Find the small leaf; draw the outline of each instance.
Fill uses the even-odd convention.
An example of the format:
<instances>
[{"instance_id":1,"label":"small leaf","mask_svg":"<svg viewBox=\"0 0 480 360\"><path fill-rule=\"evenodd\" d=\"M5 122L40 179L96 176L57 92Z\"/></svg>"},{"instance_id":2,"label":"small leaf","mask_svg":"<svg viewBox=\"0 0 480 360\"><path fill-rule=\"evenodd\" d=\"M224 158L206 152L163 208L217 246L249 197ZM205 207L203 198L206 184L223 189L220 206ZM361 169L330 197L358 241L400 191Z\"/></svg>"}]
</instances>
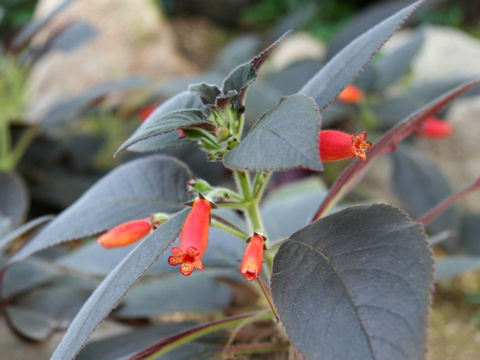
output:
<instances>
[{"instance_id":1,"label":"small leaf","mask_svg":"<svg viewBox=\"0 0 480 360\"><path fill-rule=\"evenodd\" d=\"M250 63L252 67L255 71L258 71L261 66L281 41L285 39L292 31L293 30L288 30L282 34L279 38L251 60Z\"/></svg>"},{"instance_id":2,"label":"small leaf","mask_svg":"<svg viewBox=\"0 0 480 360\"><path fill-rule=\"evenodd\" d=\"M107 316L129 289L148 269L176 238L190 209L184 209L140 242L131 252L102 282L95 290L73 320L62 340L52 356L51 360L63 360L72 359L76 356L98 324Z\"/></svg>"},{"instance_id":3,"label":"small leaf","mask_svg":"<svg viewBox=\"0 0 480 360\"><path fill-rule=\"evenodd\" d=\"M216 85L212 84L201 83L199 84L189 85L189 91L194 94L198 95L202 101L203 105L214 104L217 97L221 92L220 88Z\"/></svg>"},{"instance_id":4,"label":"small leaf","mask_svg":"<svg viewBox=\"0 0 480 360\"><path fill-rule=\"evenodd\" d=\"M178 110L159 117L154 117L153 114L149 117L150 121L146 126L142 128L142 131L138 131L131 135L129 139L124 142L116 152L115 154L130 147L132 145L140 141L162 134L164 134L176 129L201 125L208 125L213 126L213 123L207 120L202 110L192 109L186 110Z\"/></svg>"},{"instance_id":5,"label":"small leaf","mask_svg":"<svg viewBox=\"0 0 480 360\"><path fill-rule=\"evenodd\" d=\"M274 259L272 282L272 293L274 302L281 320L292 343L305 358L310 360L319 359L420 359L424 357L430 292L433 281L433 262L420 224L409 219L398 209L384 205L351 207L315 222L295 233L280 248Z\"/></svg>"},{"instance_id":6,"label":"small leaf","mask_svg":"<svg viewBox=\"0 0 480 360\"><path fill-rule=\"evenodd\" d=\"M377 51L405 21L425 0L419 0L397 12L354 40L327 63L299 92L308 95L315 99L322 112L336 97L362 70Z\"/></svg>"},{"instance_id":7,"label":"small leaf","mask_svg":"<svg viewBox=\"0 0 480 360\"><path fill-rule=\"evenodd\" d=\"M453 192L446 178L435 165L427 160L421 153L410 147L401 145L391 156L393 162L392 173L393 186L396 194L405 206L407 211L412 217L417 218L435 206ZM451 207L440 215L428 225L435 233L447 230L454 230L459 223L458 213L455 207Z\"/></svg>"},{"instance_id":8,"label":"small leaf","mask_svg":"<svg viewBox=\"0 0 480 360\"><path fill-rule=\"evenodd\" d=\"M121 306L113 315L118 318L125 319L154 317L164 313L185 312L211 312L223 310L230 304L232 297L230 290L224 285L213 279L204 273L200 272L193 275L187 278L180 274L176 273L164 278L147 280L133 287L122 302Z\"/></svg>"},{"instance_id":9,"label":"small leaf","mask_svg":"<svg viewBox=\"0 0 480 360\"><path fill-rule=\"evenodd\" d=\"M23 259L40 250L71 240L85 237L96 234L109 229L123 222L144 217L156 212L175 212L181 208L181 203L187 200L186 189L186 182L190 179L191 175L184 164L168 156L156 155L134 160L118 167L101 179L73 204L45 227L10 259L10 263Z\"/></svg>"},{"instance_id":10,"label":"small leaf","mask_svg":"<svg viewBox=\"0 0 480 360\"><path fill-rule=\"evenodd\" d=\"M256 80L257 75L255 70L250 63L246 63L236 67L224 80L222 86L222 93L226 95L232 92L236 92L237 96L236 102L238 106L242 102L245 92L248 86Z\"/></svg>"},{"instance_id":11,"label":"small leaf","mask_svg":"<svg viewBox=\"0 0 480 360\"><path fill-rule=\"evenodd\" d=\"M435 276L436 280L439 280L449 278L460 275L467 272L474 271L478 271L480 268L480 257L464 255L457 255L451 256L443 257L437 260L435 266L436 271Z\"/></svg>"},{"instance_id":12,"label":"small leaf","mask_svg":"<svg viewBox=\"0 0 480 360\"><path fill-rule=\"evenodd\" d=\"M312 99L304 95L298 94L282 98L277 106L264 114L254 125L250 130L248 134L239 145L225 155L224 162L226 167L236 169L261 170L282 170L300 167L316 170L323 170L318 149L318 136L321 118L317 108Z\"/></svg>"},{"instance_id":13,"label":"small leaf","mask_svg":"<svg viewBox=\"0 0 480 360\"><path fill-rule=\"evenodd\" d=\"M170 133L167 131L163 133L159 131L156 135L144 136L159 124L157 123L170 114L180 111L193 111L192 115L195 116L199 114L204 106L198 96L188 91L184 91L174 96L159 106L140 126L130 137L127 141L123 143L115 153L114 156L126 149L142 152L149 151L155 151L167 147L175 146L178 142L179 145L186 142L178 137L178 133L174 131ZM166 141L169 144L163 145L161 142ZM138 139L133 142L132 139ZM135 146L136 142L139 145ZM175 130L176 128L170 129Z\"/></svg>"}]
</instances>

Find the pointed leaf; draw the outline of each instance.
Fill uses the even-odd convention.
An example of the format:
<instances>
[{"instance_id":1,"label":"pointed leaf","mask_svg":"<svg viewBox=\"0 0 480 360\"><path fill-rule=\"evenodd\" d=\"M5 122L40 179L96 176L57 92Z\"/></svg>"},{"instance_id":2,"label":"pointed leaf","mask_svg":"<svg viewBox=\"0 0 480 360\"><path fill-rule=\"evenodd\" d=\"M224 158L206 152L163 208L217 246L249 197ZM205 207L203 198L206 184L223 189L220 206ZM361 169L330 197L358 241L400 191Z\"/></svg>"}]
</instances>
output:
<instances>
[{"instance_id":1,"label":"pointed leaf","mask_svg":"<svg viewBox=\"0 0 480 360\"><path fill-rule=\"evenodd\" d=\"M164 103L159 106L119 148L115 153L114 156L125 149L143 152L148 151L153 151L167 147L175 146L178 142L179 145L186 142L179 137L177 131L171 131L187 124L194 124L211 123L205 119L202 110L204 106L198 96L188 91L184 91L174 96ZM169 144L162 144L163 140ZM136 142L140 144L135 146ZM171 133L176 135L170 135Z\"/></svg>"},{"instance_id":2,"label":"pointed leaf","mask_svg":"<svg viewBox=\"0 0 480 360\"><path fill-rule=\"evenodd\" d=\"M16 306L8 306L6 309L6 315L8 319L9 325L13 327L18 333L30 340L38 341L45 340L58 326L57 322L53 319L43 314Z\"/></svg>"},{"instance_id":3,"label":"pointed leaf","mask_svg":"<svg viewBox=\"0 0 480 360\"><path fill-rule=\"evenodd\" d=\"M236 169L261 170L281 170L301 167L316 170L323 170L318 150L318 136L321 118L317 108L312 99L305 95L297 94L282 98L279 104L261 117L250 130L248 134L239 145L225 155L224 162L226 167Z\"/></svg>"},{"instance_id":4,"label":"pointed leaf","mask_svg":"<svg viewBox=\"0 0 480 360\"><path fill-rule=\"evenodd\" d=\"M285 39L293 30L290 29L283 33L279 38L251 60L250 63L252 67L255 71L258 71L261 66L266 60L281 41Z\"/></svg>"},{"instance_id":5,"label":"pointed leaf","mask_svg":"<svg viewBox=\"0 0 480 360\"><path fill-rule=\"evenodd\" d=\"M220 88L214 84L201 83L199 84L189 85L189 91L194 94L198 95L202 101L203 105L214 104L217 97L221 92Z\"/></svg>"},{"instance_id":6,"label":"pointed leaf","mask_svg":"<svg viewBox=\"0 0 480 360\"><path fill-rule=\"evenodd\" d=\"M398 209L384 205L352 207L317 221L295 233L280 248L274 259L272 282L272 294L277 311L289 337L299 353L309 360L350 359L420 359L424 357L430 292L433 281L433 263L422 228Z\"/></svg>"},{"instance_id":7,"label":"pointed leaf","mask_svg":"<svg viewBox=\"0 0 480 360\"><path fill-rule=\"evenodd\" d=\"M14 240L23 235L29 232L37 227L42 225L47 222L53 219L55 217L52 215L45 215L34 219L28 222L7 234L4 237L0 238L0 250Z\"/></svg>"},{"instance_id":8,"label":"pointed leaf","mask_svg":"<svg viewBox=\"0 0 480 360\"><path fill-rule=\"evenodd\" d=\"M95 290L73 320L62 340L52 356L51 360L63 360L72 359L76 356L98 324L107 316L129 289L148 269L176 238L190 209L184 209L139 243L131 252L102 282Z\"/></svg>"},{"instance_id":9,"label":"pointed leaf","mask_svg":"<svg viewBox=\"0 0 480 360\"><path fill-rule=\"evenodd\" d=\"M348 45L326 64L299 92L308 95L315 99L322 112L348 84L358 75L378 50L404 22L425 0L419 0L397 12L357 38Z\"/></svg>"},{"instance_id":10,"label":"pointed leaf","mask_svg":"<svg viewBox=\"0 0 480 360\"><path fill-rule=\"evenodd\" d=\"M44 228L26 245L10 259L10 263L25 258L42 249L74 239L86 237L109 229L123 222L144 217L156 212L171 212L178 211L181 207L180 203L187 201L186 188L186 182L192 177L184 164L171 157L158 155L134 160L118 167L101 179L74 203Z\"/></svg>"}]
</instances>

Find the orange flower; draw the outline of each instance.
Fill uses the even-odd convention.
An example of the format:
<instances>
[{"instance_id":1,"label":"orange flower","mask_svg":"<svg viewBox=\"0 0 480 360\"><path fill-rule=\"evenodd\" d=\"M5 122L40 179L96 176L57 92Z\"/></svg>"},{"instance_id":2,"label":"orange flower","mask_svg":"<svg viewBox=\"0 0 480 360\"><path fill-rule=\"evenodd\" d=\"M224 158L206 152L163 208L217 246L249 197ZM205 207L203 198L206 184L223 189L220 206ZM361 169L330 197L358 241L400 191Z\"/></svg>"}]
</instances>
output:
<instances>
[{"instance_id":1,"label":"orange flower","mask_svg":"<svg viewBox=\"0 0 480 360\"><path fill-rule=\"evenodd\" d=\"M128 222L123 223L113 228L98 238L97 242L105 248L112 248L126 246L131 244L139 240L148 234L153 229L151 218L133 220Z\"/></svg>"},{"instance_id":2,"label":"orange flower","mask_svg":"<svg viewBox=\"0 0 480 360\"><path fill-rule=\"evenodd\" d=\"M367 159L365 151L371 147L371 142L365 141L367 134L366 132L359 133L354 135L335 130L323 130L319 132L319 150L321 158L323 162L336 161L351 158L359 158L363 160Z\"/></svg>"},{"instance_id":3,"label":"orange flower","mask_svg":"<svg viewBox=\"0 0 480 360\"><path fill-rule=\"evenodd\" d=\"M196 269L203 270L202 258L207 246L210 222L210 215L212 207L212 203L203 198L198 198L193 202L193 206L183 225L180 238L180 247L172 247L172 255L168 260L169 264L173 266L180 265L180 271L184 276L188 276Z\"/></svg>"},{"instance_id":4,"label":"orange flower","mask_svg":"<svg viewBox=\"0 0 480 360\"><path fill-rule=\"evenodd\" d=\"M247 280L252 281L256 279L259 275L261 270L263 259L263 252L265 248L265 236L255 233L247 240L248 244L245 250L242 262L240 267L242 276L244 276Z\"/></svg>"},{"instance_id":5,"label":"orange flower","mask_svg":"<svg viewBox=\"0 0 480 360\"><path fill-rule=\"evenodd\" d=\"M452 125L440 119L431 116L424 120L420 127L416 132L416 135L421 137L428 138L444 138L449 136L452 132Z\"/></svg>"},{"instance_id":6,"label":"orange flower","mask_svg":"<svg viewBox=\"0 0 480 360\"><path fill-rule=\"evenodd\" d=\"M358 103L362 101L364 96L363 91L359 88L355 86L350 84L337 96L337 100L338 100L345 103Z\"/></svg>"}]
</instances>

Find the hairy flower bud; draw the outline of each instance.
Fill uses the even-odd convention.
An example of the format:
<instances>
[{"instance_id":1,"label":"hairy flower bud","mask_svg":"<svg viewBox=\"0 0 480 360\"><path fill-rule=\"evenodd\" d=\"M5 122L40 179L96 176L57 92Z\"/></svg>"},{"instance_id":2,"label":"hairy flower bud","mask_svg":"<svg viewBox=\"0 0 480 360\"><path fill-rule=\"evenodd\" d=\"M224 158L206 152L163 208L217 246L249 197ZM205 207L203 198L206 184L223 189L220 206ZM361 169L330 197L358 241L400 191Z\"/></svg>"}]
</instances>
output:
<instances>
[{"instance_id":1,"label":"hairy flower bud","mask_svg":"<svg viewBox=\"0 0 480 360\"><path fill-rule=\"evenodd\" d=\"M421 137L434 139L444 138L450 136L452 132L452 125L440 119L431 116L424 120L420 127L416 132L416 135Z\"/></svg>"},{"instance_id":2,"label":"hairy flower bud","mask_svg":"<svg viewBox=\"0 0 480 360\"><path fill-rule=\"evenodd\" d=\"M244 276L247 280L252 281L256 279L260 275L263 259L263 254L265 247L265 237L262 235L256 233L247 240L248 244L245 250L242 262L240 267L242 276Z\"/></svg>"},{"instance_id":3,"label":"hairy flower bud","mask_svg":"<svg viewBox=\"0 0 480 360\"><path fill-rule=\"evenodd\" d=\"M210 222L210 216L212 205L209 201L203 198L198 198L193 202L193 206L183 225L180 237L180 246L172 248L172 255L168 260L169 264L173 266L180 265L180 271L183 275L188 276L196 269L203 270L202 258L207 246Z\"/></svg>"},{"instance_id":4,"label":"hairy flower bud","mask_svg":"<svg viewBox=\"0 0 480 360\"><path fill-rule=\"evenodd\" d=\"M338 100L345 103L358 103L362 101L364 95L362 90L355 86L350 84L337 96L337 100Z\"/></svg>"},{"instance_id":5,"label":"hairy flower bud","mask_svg":"<svg viewBox=\"0 0 480 360\"><path fill-rule=\"evenodd\" d=\"M371 147L371 142L365 141L367 134L366 132L355 134L349 134L341 131L333 130L323 130L319 132L319 150L321 158L323 162L336 161L351 158L359 158L363 160L367 159L365 151Z\"/></svg>"},{"instance_id":6,"label":"hairy flower bud","mask_svg":"<svg viewBox=\"0 0 480 360\"><path fill-rule=\"evenodd\" d=\"M145 236L149 234L153 227L151 222L151 218L133 220L128 222L123 223L113 228L98 238L97 242L105 248L112 248L126 246L131 244L139 240Z\"/></svg>"}]
</instances>

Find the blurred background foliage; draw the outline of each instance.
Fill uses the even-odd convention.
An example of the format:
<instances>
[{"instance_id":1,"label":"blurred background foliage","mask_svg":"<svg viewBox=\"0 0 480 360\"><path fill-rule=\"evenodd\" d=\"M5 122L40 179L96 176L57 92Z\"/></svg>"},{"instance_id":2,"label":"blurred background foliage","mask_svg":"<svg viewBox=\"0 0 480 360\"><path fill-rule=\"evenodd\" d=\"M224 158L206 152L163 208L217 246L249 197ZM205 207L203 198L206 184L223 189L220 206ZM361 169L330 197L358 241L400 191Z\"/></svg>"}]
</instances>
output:
<instances>
[{"instance_id":1,"label":"blurred background foliage","mask_svg":"<svg viewBox=\"0 0 480 360\"><path fill-rule=\"evenodd\" d=\"M239 36L255 34L254 38L247 39L245 49L256 51L280 29L293 26L297 30L302 30L328 45L356 15L386 1L332 0L315 1L303 0L228 0L220 7L217 0L194 0L190 1L156 0L158 14L166 18L174 36L176 48L193 63L194 68L185 69L186 79L179 76L147 89L133 78L90 90L73 97L67 97L52 107L49 120L41 127L24 120L28 96L26 82L36 61L42 58L42 45L29 59L12 50L12 40L32 19L37 1L25 0L3 0L0 5L0 117L7 118L13 153L18 152L3 169L18 172L28 188L28 203L15 224L47 214L58 213L74 201L99 178L116 165L138 155L125 153L113 160L111 155L144 118L141 111L150 106L155 106L182 89L198 74L214 82L220 74L236 65L220 52ZM434 298L430 353L431 359L473 359L480 354L480 277L473 272L459 277L449 276L439 282ZM339 106L334 113L325 116L327 123L349 130L368 129L374 137L399 120L403 114L392 116L395 97L410 86L411 75L408 67L394 79L399 85L395 96L387 97L383 88L369 78L368 71L355 81L367 92L368 102L360 106ZM431 0L429 11L420 11L409 24L413 26L430 24L454 27L480 39L480 1ZM459 246L450 243L435 252L439 259L452 252L479 256L477 214L460 214L441 222L455 227L471 244ZM202 156L186 147L166 151L187 161L194 174L214 182L225 179L226 172L216 164L206 163ZM438 165L430 159L408 156L415 144L410 143L391 162L409 168L424 168ZM264 100L267 105L292 89L278 81L267 73L261 80L265 86L257 91L266 94L274 89L271 98ZM434 89L453 87L454 82L416 88L413 110L437 95ZM63 249L60 254L47 253L28 266L50 278L52 270L47 259L61 259L68 252ZM351 200L368 200L379 197L374 181L361 185ZM132 91L127 101L120 103L105 101L106 95L114 91ZM338 163L328 167L322 179L330 184L346 164ZM305 171L278 175L273 182L275 186L309 174ZM312 61L300 64L307 71L306 80L322 65ZM409 191L397 183L397 196L407 204ZM448 184L433 195L435 202L450 191ZM81 283L82 302L92 285ZM433 181L431 173L419 176L418 182ZM20 333L24 314L15 313ZM396 108L405 109L404 103L412 104L412 98L402 100ZM10 252L16 250L25 237L8 248ZM374 59L376 64L388 57L381 53ZM73 242L67 250L76 249L84 242ZM428 229L433 235L446 229ZM438 175L435 180L442 183L444 175ZM44 278L37 281L36 286L46 283ZM19 303L27 300L11 296ZM386 122L375 122L375 116ZM2 235L2 223L0 218L0 239ZM456 216L457 224L449 223ZM383 193L390 201L393 196Z\"/></svg>"}]
</instances>

